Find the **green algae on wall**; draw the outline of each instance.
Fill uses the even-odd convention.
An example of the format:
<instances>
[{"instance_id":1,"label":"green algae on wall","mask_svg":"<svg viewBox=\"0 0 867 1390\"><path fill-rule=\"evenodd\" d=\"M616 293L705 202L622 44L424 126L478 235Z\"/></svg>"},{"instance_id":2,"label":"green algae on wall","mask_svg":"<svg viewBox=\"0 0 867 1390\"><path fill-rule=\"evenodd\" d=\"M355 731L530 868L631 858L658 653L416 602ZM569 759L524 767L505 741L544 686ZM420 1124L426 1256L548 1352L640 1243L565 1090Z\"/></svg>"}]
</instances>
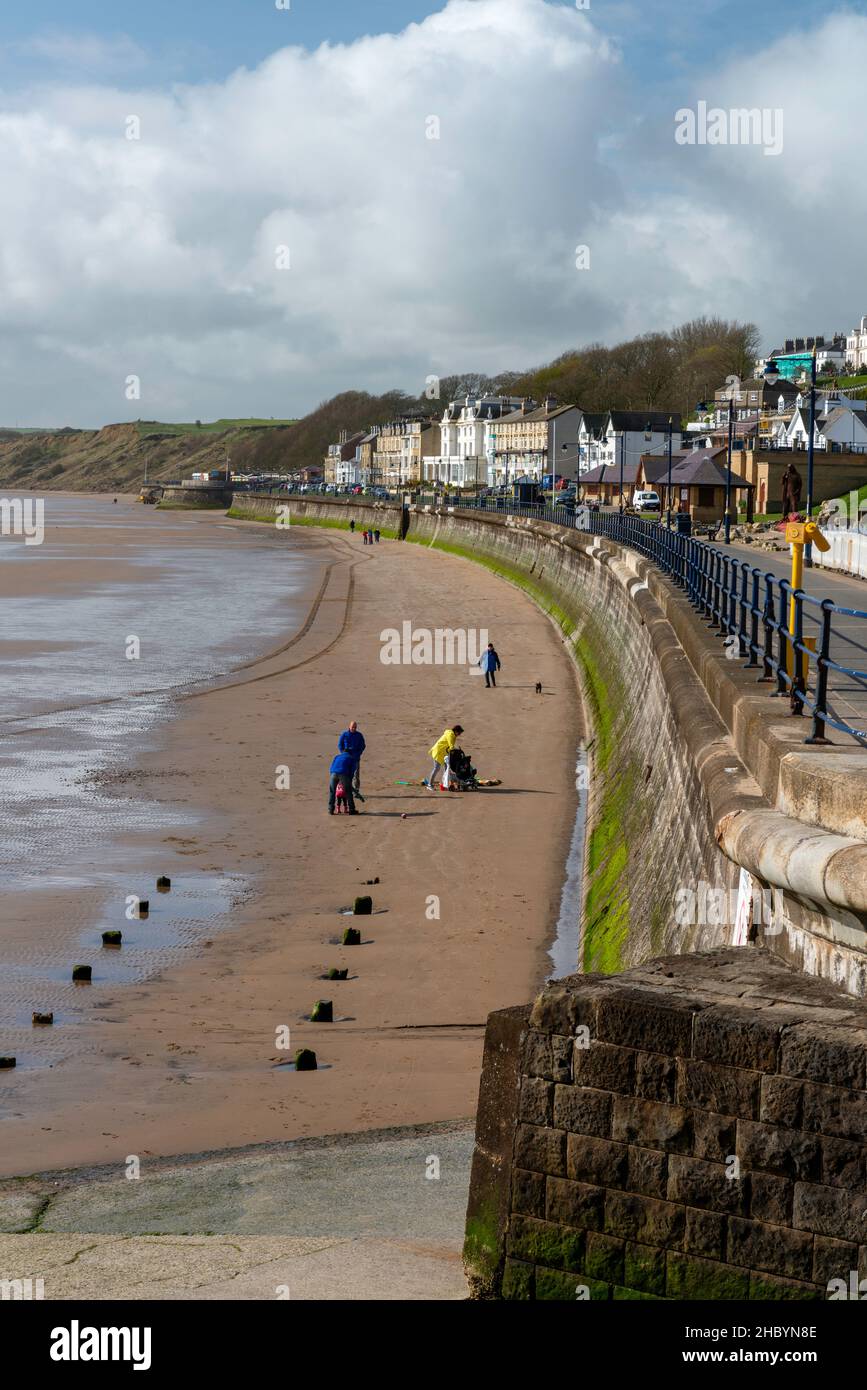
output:
<instances>
[{"instance_id":1,"label":"green algae on wall","mask_svg":"<svg viewBox=\"0 0 867 1390\"><path fill-rule=\"evenodd\" d=\"M595 793L592 819L588 817L589 829L585 859L584 908L582 931L583 970L615 973L623 968L622 952L629 934L629 899L626 874L629 859L626 820L634 801L637 779L631 761L615 755L614 713L622 692L611 688L611 678L606 682L596 654L600 646L590 638L590 624L586 622L581 634L572 645L583 676L582 683L594 736L589 750L592 762Z\"/></svg>"}]
</instances>

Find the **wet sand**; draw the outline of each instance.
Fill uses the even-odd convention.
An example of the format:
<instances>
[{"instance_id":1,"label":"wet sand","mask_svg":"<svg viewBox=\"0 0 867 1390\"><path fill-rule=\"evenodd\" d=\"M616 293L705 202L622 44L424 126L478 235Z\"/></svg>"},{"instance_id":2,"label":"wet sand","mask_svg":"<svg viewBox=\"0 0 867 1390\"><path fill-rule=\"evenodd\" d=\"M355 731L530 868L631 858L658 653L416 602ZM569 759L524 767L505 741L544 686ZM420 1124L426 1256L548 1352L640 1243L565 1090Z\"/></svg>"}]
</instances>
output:
<instances>
[{"instance_id":1,"label":"wet sand","mask_svg":"<svg viewBox=\"0 0 867 1390\"><path fill-rule=\"evenodd\" d=\"M521 593L468 561L391 541L370 549L342 533L296 528L279 542L310 555L319 583L306 616L269 655L206 690L183 697L157 745L103 794L148 799L153 829L119 839L133 873L152 875L162 856L186 866L167 898L151 896L154 930L187 872L196 881L248 885L228 922L203 939L200 931L154 979L113 988L110 981L93 984L92 1005L77 1026L78 1051L49 1066L9 1073L0 1081L0 1173L12 1174L153 1155L181 1154L261 1142L453 1119L475 1112L485 1016L493 1009L528 1000L545 977L576 808L574 753L579 734L575 674L554 626ZM418 627L487 628L505 664L496 691L461 667L387 666L380 663L380 632L408 620ZM455 721L481 775L502 778L502 787L474 794L433 793L397 782L427 775L429 745ZM327 771L339 733L354 716L369 742L362 767L363 814L351 819L326 815ZM362 891L373 893L375 914L361 921L364 945L350 949L337 944L348 919L339 913ZM277 1044L286 1027L294 1047L313 1046L324 1069L300 1075L282 1066L293 1054ZM333 999L335 1024L311 1024L305 1018L316 998ZM331 966L349 967L349 981L328 984L319 977ZM184 809L196 823L180 829L171 822ZM290 789L274 785L282 766L290 769ZM196 517L198 526L227 525L223 517Z\"/></svg>"}]
</instances>

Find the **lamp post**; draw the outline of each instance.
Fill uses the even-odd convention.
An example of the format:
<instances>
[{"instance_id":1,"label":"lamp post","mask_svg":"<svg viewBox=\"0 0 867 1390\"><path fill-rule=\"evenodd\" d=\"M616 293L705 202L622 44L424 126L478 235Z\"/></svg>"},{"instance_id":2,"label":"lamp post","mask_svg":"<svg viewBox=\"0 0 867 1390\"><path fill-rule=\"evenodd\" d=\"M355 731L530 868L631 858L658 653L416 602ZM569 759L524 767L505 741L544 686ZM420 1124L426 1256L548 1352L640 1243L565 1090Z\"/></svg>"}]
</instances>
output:
<instances>
[{"instance_id":1,"label":"lamp post","mask_svg":"<svg viewBox=\"0 0 867 1390\"><path fill-rule=\"evenodd\" d=\"M666 528L671 529L671 503L672 481L672 455L673 447L672 443L673 419L670 415L667 426L667 458L668 462L667 477L666 510ZM645 431L645 443L652 442L653 430L650 422L648 422Z\"/></svg>"},{"instance_id":2,"label":"lamp post","mask_svg":"<svg viewBox=\"0 0 867 1390\"><path fill-rule=\"evenodd\" d=\"M806 519L808 526L812 519L813 482L814 462L814 441L816 406L816 386L817 364L816 348L815 344L811 353L810 374L810 404L808 450L807 465L807 514ZM808 540L804 548L804 563L807 568L812 568L812 543Z\"/></svg>"},{"instance_id":3,"label":"lamp post","mask_svg":"<svg viewBox=\"0 0 867 1390\"><path fill-rule=\"evenodd\" d=\"M624 508L623 499L624 477L625 430L621 431L620 448L620 471L619 494L619 512L622 516Z\"/></svg>"},{"instance_id":4,"label":"lamp post","mask_svg":"<svg viewBox=\"0 0 867 1390\"><path fill-rule=\"evenodd\" d=\"M728 405L728 429L724 520L724 540L726 545L730 544L731 536L731 518L730 514L731 496L731 473L733 438L734 412L734 396L730 393Z\"/></svg>"}]
</instances>

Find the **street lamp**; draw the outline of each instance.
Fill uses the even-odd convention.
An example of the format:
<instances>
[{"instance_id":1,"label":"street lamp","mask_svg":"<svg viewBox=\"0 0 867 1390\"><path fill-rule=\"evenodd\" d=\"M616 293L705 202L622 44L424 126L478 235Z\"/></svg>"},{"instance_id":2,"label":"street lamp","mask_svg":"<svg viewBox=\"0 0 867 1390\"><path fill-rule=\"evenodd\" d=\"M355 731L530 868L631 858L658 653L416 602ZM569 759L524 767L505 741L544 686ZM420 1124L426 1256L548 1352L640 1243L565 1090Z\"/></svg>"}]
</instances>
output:
<instances>
[{"instance_id":1,"label":"street lamp","mask_svg":"<svg viewBox=\"0 0 867 1390\"><path fill-rule=\"evenodd\" d=\"M806 522L810 523L812 516L814 461L814 442L816 411L816 391L817 361L816 346L814 345L811 353L810 366L810 402L807 465L807 481ZM812 568L812 543L807 541L804 548L804 563L807 568ZM777 364L773 361L767 365L772 366L776 372Z\"/></svg>"},{"instance_id":2,"label":"street lamp","mask_svg":"<svg viewBox=\"0 0 867 1390\"><path fill-rule=\"evenodd\" d=\"M673 417L670 416L667 425L667 456L668 460L666 506L666 528L671 529L671 503L672 481L672 443ZM653 434L651 423L648 421L645 432L645 442L651 442Z\"/></svg>"},{"instance_id":3,"label":"street lamp","mask_svg":"<svg viewBox=\"0 0 867 1390\"><path fill-rule=\"evenodd\" d=\"M732 460L734 413L734 398L733 387L729 395L728 408L727 461L726 472L725 502L724 515L724 538L725 544L730 544L731 536L731 518L730 514L731 498Z\"/></svg>"}]
</instances>

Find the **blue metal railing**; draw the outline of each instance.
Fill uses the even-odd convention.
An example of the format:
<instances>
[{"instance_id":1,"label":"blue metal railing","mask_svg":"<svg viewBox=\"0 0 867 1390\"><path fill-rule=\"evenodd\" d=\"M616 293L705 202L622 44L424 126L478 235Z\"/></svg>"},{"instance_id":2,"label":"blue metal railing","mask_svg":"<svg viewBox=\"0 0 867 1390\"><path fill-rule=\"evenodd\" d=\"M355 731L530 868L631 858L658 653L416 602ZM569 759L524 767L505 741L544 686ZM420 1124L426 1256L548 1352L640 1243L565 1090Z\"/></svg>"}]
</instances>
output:
<instances>
[{"instance_id":1,"label":"blue metal railing","mask_svg":"<svg viewBox=\"0 0 867 1390\"><path fill-rule=\"evenodd\" d=\"M863 697L867 723L867 612L842 606L792 587L789 581L696 538L634 514L539 504L518 503L506 497L463 498L458 495L416 493L413 505L526 517L601 536L638 551L672 579L711 628L726 641L727 653L746 658L746 668L759 670L757 681L776 685L776 694L789 697L792 715L813 717L808 744L827 744L826 728L831 727L867 747L867 731L854 725L835 708L833 699L839 697L851 704ZM370 497L338 498L347 504L369 502Z\"/></svg>"},{"instance_id":2,"label":"blue metal railing","mask_svg":"<svg viewBox=\"0 0 867 1390\"><path fill-rule=\"evenodd\" d=\"M835 708L831 697L867 696L867 614L792 588L790 582L693 537L632 514L517 503L499 498L457 502L455 508L525 516L602 536L636 550L667 574L737 657L746 657L746 668L760 669L759 682L776 683L776 694L789 696L792 715L812 715L812 729L807 744L827 743L826 727L838 730L867 748L867 731L854 725ZM841 626L844 618L859 636Z\"/></svg>"}]
</instances>

